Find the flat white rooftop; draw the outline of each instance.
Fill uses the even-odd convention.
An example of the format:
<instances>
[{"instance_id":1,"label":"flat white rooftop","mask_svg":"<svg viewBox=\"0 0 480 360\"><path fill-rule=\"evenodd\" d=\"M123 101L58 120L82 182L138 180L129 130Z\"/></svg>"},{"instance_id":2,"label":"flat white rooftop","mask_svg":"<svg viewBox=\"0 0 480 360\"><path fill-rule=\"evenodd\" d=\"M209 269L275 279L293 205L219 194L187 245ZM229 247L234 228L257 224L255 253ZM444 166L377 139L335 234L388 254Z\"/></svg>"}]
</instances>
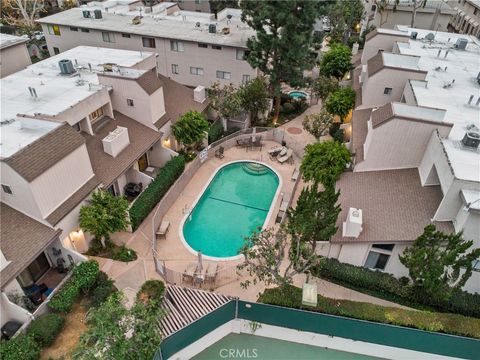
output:
<instances>
[{"instance_id":1,"label":"flat white rooftop","mask_svg":"<svg viewBox=\"0 0 480 360\"><path fill-rule=\"evenodd\" d=\"M386 67L387 66L395 67L399 68L415 70L420 70L418 65L419 61L419 56L410 56L397 54L387 53L383 52L383 61Z\"/></svg>"},{"instance_id":2,"label":"flat white rooftop","mask_svg":"<svg viewBox=\"0 0 480 360\"><path fill-rule=\"evenodd\" d=\"M480 71L480 42L474 37L462 34L439 32L434 32L427 30L398 26L399 30L409 34L415 30L418 34L416 40L410 39L408 43L397 43L400 54L421 56L418 65L420 69L428 71L426 82L420 81L410 81L418 106L445 109L446 113L443 121L454 124L448 139L443 140L444 147L455 174L456 178L472 181L480 181L480 150L476 152L464 148L460 143L467 130L471 131L480 128L480 106L476 105L480 95L480 86L477 81L477 77ZM465 50L456 50L454 45L460 37L468 40L468 44ZM436 38L432 41L426 40L427 33L432 33ZM469 106L468 102L472 94L474 99Z\"/></svg>"},{"instance_id":3,"label":"flat white rooftop","mask_svg":"<svg viewBox=\"0 0 480 360\"><path fill-rule=\"evenodd\" d=\"M22 43L27 42L28 38L11 35L2 33L0 33L0 49L3 49L12 46Z\"/></svg>"},{"instance_id":4,"label":"flat white rooftop","mask_svg":"<svg viewBox=\"0 0 480 360\"><path fill-rule=\"evenodd\" d=\"M121 67L131 67L155 54L148 52L142 52L92 47L80 46L32 65L23 70L1 79L0 86L2 93L1 100L0 123L1 138L0 157L8 157L55 127L52 122L40 120L32 120L30 124L35 124L34 128L22 126L25 119L19 118L16 114L23 114L34 117L36 113L54 117L102 89L98 80L97 73L103 73L103 63L114 63ZM63 59L70 59L77 71L75 75L61 75L58 62ZM136 77L145 72L141 70L128 69L118 75ZM30 95L29 87L35 89L37 97Z\"/></svg>"},{"instance_id":5,"label":"flat white rooftop","mask_svg":"<svg viewBox=\"0 0 480 360\"><path fill-rule=\"evenodd\" d=\"M393 109L394 114L401 116L412 118L417 118L437 122L443 122L447 110L441 109L437 109L418 106L409 105L404 103L395 102L392 103Z\"/></svg>"},{"instance_id":6,"label":"flat white rooftop","mask_svg":"<svg viewBox=\"0 0 480 360\"><path fill-rule=\"evenodd\" d=\"M247 39L255 34L252 29L239 20L239 11L235 9L224 9L219 15L217 20L213 20L213 15L209 14L205 15L200 13L179 11L169 15L162 12L150 14L142 11L141 23L136 25L132 24L132 19L140 14L140 10L131 11L122 7L120 11L112 13L113 10L102 11L102 19L84 18L82 11L100 9L100 7L84 6L80 8L73 8L38 20L39 23L54 24L122 33L128 33L140 35L195 42L201 42L219 45L246 48ZM209 24L216 24L216 33L209 33ZM229 28L230 33L226 35L222 33L222 28ZM231 20L227 19L227 15L232 15Z\"/></svg>"}]
</instances>

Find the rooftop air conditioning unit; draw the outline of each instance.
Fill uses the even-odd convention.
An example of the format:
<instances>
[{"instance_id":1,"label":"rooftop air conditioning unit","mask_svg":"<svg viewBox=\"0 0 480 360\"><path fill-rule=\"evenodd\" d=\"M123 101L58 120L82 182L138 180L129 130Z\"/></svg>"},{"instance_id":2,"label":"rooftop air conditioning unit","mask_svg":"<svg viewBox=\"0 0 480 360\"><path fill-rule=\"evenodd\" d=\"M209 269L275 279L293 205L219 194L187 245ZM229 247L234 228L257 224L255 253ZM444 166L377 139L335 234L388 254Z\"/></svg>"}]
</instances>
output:
<instances>
[{"instance_id":1,"label":"rooftop air conditioning unit","mask_svg":"<svg viewBox=\"0 0 480 360\"><path fill-rule=\"evenodd\" d=\"M58 62L60 69L61 74L64 75L69 75L74 73L75 71L72 61L67 59L63 59Z\"/></svg>"},{"instance_id":2,"label":"rooftop air conditioning unit","mask_svg":"<svg viewBox=\"0 0 480 360\"><path fill-rule=\"evenodd\" d=\"M465 38L458 38L454 46L457 50L465 50L468 43L468 40Z\"/></svg>"},{"instance_id":3,"label":"rooftop air conditioning unit","mask_svg":"<svg viewBox=\"0 0 480 360\"><path fill-rule=\"evenodd\" d=\"M135 25L137 25L141 23L141 17L139 16L135 16L132 20L132 24Z\"/></svg>"},{"instance_id":4,"label":"rooftop air conditioning unit","mask_svg":"<svg viewBox=\"0 0 480 360\"><path fill-rule=\"evenodd\" d=\"M84 18L89 18L91 17L90 12L89 10L83 10L82 13Z\"/></svg>"},{"instance_id":5,"label":"rooftop air conditioning unit","mask_svg":"<svg viewBox=\"0 0 480 360\"><path fill-rule=\"evenodd\" d=\"M98 9L97 9L95 10L94 11L94 18L97 19L102 19L102 11Z\"/></svg>"},{"instance_id":6,"label":"rooftop air conditioning unit","mask_svg":"<svg viewBox=\"0 0 480 360\"><path fill-rule=\"evenodd\" d=\"M214 24L209 24L209 33L216 33L216 25Z\"/></svg>"},{"instance_id":7,"label":"rooftop air conditioning unit","mask_svg":"<svg viewBox=\"0 0 480 360\"><path fill-rule=\"evenodd\" d=\"M222 29L222 33L225 35L231 34L230 33L230 29L229 27L225 27Z\"/></svg>"},{"instance_id":8,"label":"rooftop air conditioning unit","mask_svg":"<svg viewBox=\"0 0 480 360\"><path fill-rule=\"evenodd\" d=\"M350 208L349 209L346 220L343 224L343 232L342 230L343 237L351 237L358 238L362 230L362 209Z\"/></svg>"},{"instance_id":9,"label":"rooftop air conditioning unit","mask_svg":"<svg viewBox=\"0 0 480 360\"><path fill-rule=\"evenodd\" d=\"M414 31L410 34L410 39L416 40L418 35L418 32Z\"/></svg>"},{"instance_id":10,"label":"rooftop air conditioning unit","mask_svg":"<svg viewBox=\"0 0 480 360\"><path fill-rule=\"evenodd\" d=\"M467 132L464 136L461 142L462 142L463 145L470 148L476 149L479 147L480 143L480 133L476 132Z\"/></svg>"}]
</instances>

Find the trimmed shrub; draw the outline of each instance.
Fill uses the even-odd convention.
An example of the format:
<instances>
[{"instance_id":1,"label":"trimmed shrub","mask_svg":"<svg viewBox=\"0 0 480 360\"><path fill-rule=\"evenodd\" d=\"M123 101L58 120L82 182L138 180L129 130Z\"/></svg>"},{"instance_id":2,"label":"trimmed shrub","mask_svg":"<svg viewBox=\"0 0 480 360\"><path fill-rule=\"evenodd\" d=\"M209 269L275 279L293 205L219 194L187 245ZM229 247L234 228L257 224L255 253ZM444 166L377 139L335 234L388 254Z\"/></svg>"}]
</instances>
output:
<instances>
[{"instance_id":1,"label":"trimmed shrub","mask_svg":"<svg viewBox=\"0 0 480 360\"><path fill-rule=\"evenodd\" d=\"M0 359L5 360L35 360L39 358L40 352L40 347L38 343L34 340L32 336L26 335L20 335L10 340L0 340Z\"/></svg>"},{"instance_id":2,"label":"trimmed shrub","mask_svg":"<svg viewBox=\"0 0 480 360\"><path fill-rule=\"evenodd\" d=\"M326 298L322 296L318 295L318 303L316 307L307 307L302 304L302 289L289 285L283 288L266 289L260 296L258 301L263 303L293 308L300 308L312 311L358 319L415 328L423 330L440 332L477 338L480 338L480 320L473 318L455 314L441 313L435 313L426 311L408 310L398 308L388 307L367 303L344 300Z\"/></svg>"},{"instance_id":3,"label":"trimmed shrub","mask_svg":"<svg viewBox=\"0 0 480 360\"><path fill-rule=\"evenodd\" d=\"M79 264L74 268L72 273L72 277L77 286L82 290L87 290L91 288L95 282L99 272L99 264L94 260L89 260Z\"/></svg>"},{"instance_id":4,"label":"trimmed shrub","mask_svg":"<svg viewBox=\"0 0 480 360\"><path fill-rule=\"evenodd\" d=\"M147 280L141 287L137 294L137 299L145 303L149 303L153 301L156 303L162 299L165 291L165 286L163 282L158 280Z\"/></svg>"},{"instance_id":5,"label":"trimmed shrub","mask_svg":"<svg viewBox=\"0 0 480 360\"><path fill-rule=\"evenodd\" d=\"M128 248L123 245L121 246L116 247L113 253L112 259L115 260L119 261L128 262L136 260L137 258L136 252L132 249Z\"/></svg>"},{"instance_id":6,"label":"trimmed shrub","mask_svg":"<svg viewBox=\"0 0 480 360\"><path fill-rule=\"evenodd\" d=\"M208 140L209 144L210 144L222 138L224 134L224 131L222 123L220 121L216 121L211 125L209 130L208 133Z\"/></svg>"},{"instance_id":7,"label":"trimmed shrub","mask_svg":"<svg viewBox=\"0 0 480 360\"><path fill-rule=\"evenodd\" d=\"M48 303L48 307L53 310L57 312L66 313L70 311L79 294L80 294L80 289L71 277L62 287L62 288L55 293Z\"/></svg>"},{"instance_id":8,"label":"trimmed shrub","mask_svg":"<svg viewBox=\"0 0 480 360\"><path fill-rule=\"evenodd\" d=\"M64 317L60 315L55 313L43 315L32 321L28 329L27 334L32 336L33 338L40 346L45 347L51 345L64 326L65 321Z\"/></svg>"},{"instance_id":9,"label":"trimmed shrub","mask_svg":"<svg viewBox=\"0 0 480 360\"><path fill-rule=\"evenodd\" d=\"M467 293L462 291L455 294L448 300L444 300L436 299L423 293L421 289L405 284L405 279L398 279L390 274L371 270L366 268L340 262L335 259L330 259L326 258L322 266L312 270L312 274L347 287L378 297L412 307L431 309L436 309L445 312L450 312L469 316L480 317L480 295Z\"/></svg>"},{"instance_id":10,"label":"trimmed shrub","mask_svg":"<svg viewBox=\"0 0 480 360\"><path fill-rule=\"evenodd\" d=\"M141 223L148 215L163 197L168 190L175 182L179 176L183 173L185 166L185 158L182 156L176 156L166 163L152 183L142 192L129 210L130 218L133 230L135 231Z\"/></svg>"},{"instance_id":11,"label":"trimmed shrub","mask_svg":"<svg viewBox=\"0 0 480 360\"><path fill-rule=\"evenodd\" d=\"M103 303L113 292L118 291L114 285L114 281L110 279L106 273L100 271L97 276L95 283L90 293L90 306L97 307Z\"/></svg>"}]
</instances>

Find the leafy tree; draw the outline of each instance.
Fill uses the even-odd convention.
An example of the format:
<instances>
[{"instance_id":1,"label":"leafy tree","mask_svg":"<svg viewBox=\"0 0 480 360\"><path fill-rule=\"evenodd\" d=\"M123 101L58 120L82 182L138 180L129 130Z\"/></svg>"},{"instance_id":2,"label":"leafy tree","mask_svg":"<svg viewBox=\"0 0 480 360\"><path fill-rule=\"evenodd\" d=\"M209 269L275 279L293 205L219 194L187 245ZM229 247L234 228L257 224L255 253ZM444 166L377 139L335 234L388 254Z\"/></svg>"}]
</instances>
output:
<instances>
[{"instance_id":1,"label":"leafy tree","mask_svg":"<svg viewBox=\"0 0 480 360\"><path fill-rule=\"evenodd\" d=\"M341 79L345 74L346 72L350 70L352 66L351 61L351 50L347 46L340 44L332 44L329 51L323 54L320 64L320 74L329 77L333 77L337 79Z\"/></svg>"},{"instance_id":2,"label":"leafy tree","mask_svg":"<svg viewBox=\"0 0 480 360\"><path fill-rule=\"evenodd\" d=\"M312 53L315 46L314 29L314 24L317 18L317 5L315 1L302 0L275 1L270 0L266 1L240 1L242 11L242 21L246 22L257 34L246 42L250 51L247 60L251 66L258 69L269 78L271 95L275 97L274 116L274 122L279 118L281 101L281 83L284 82L292 86L299 86L304 84L303 71L310 69L314 66L315 58Z\"/></svg>"},{"instance_id":3,"label":"leafy tree","mask_svg":"<svg viewBox=\"0 0 480 360\"><path fill-rule=\"evenodd\" d=\"M336 192L333 186L328 186L322 191L319 190L318 182L303 189L300 195L295 209L291 208L288 212L289 220L287 227L290 234L293 238L297 238L304 243L308 243L311 247L312 251L315 252L317 241L329 241L332 236L337 232L338 228L336 222L341 209L337 203L340 192Z\"/></svg>"},{"instance_id":4,"label":"leafy tree","mask_svg":"<svg viewBox=\"0 0 480 360\"><path fill-rule=\"evenodd\" d=\"M313 94L317 95L324 102L328 96L333 92L339 88L338 84L338 80L332 77L321 75L316 79L314 80L311 86Z\"/></svg>"},{"instance_id":5,"label":"leafy tree","mask_svg":"<svg viewBox=\"0 0 480 360\"><path fill-rule=\"evenodd\" d=\"M328 112L332 114L337 115L343 120L349 113L355 105L355 99L356 95L354 90L350 87L343 87L336 90L329 95L325 103L325 107Z\"/></svg>"},{"instance_id":6,"label":"leafy tree","mask_svg":"<svg viewBox=\"0 0 480 360\"><path fill-rule=\"evenodd\" d=\"M96 190L93 194L87 205L82 206L80 210L80 227L85 231L87 231L94 235L96 239L100 240L103 247L107 247L105 241L108 239L110 234L120 231L124 231L128 228L129 222L126 216L129 203L124 197L116 197L112 195L107 191L101 190Z\"/></svg>"},{"instance_id":7,"label":"leafy tree","mask_svg":"<svg viewBox=\"0 0 480 360\"><path fill-rule=\"evenodd\" d=\"M266 80L263 76L259 76L248 82L241 87L239 91L239 95L242 107L246 110L250 112L250 117L252 125L256 124L258 113L264 113L268 108L268 103L269 99L268 92L268 85Z\"/></svg>"},{"instance_id":8,"label":"leafy tree","mask_svg":"<svg viewBox=\"0 0 480 360\"><path fill-rule=\"evenodd\" d=\"M2 22L18 27L25 33L29 35L30 37L38 26L36 21L41 13L45 12L45 3L41 0L2 0L1 4L2 12Z\"/></svg>"},{"instance_id":9,"label":"leafy tree","mask_svg":"<svg viewBox=\"0 0 480 360\"><path fill-rule=\"evenodd\" d=\"M302 123L304 129L311 134L318 140L319 140L330 127L333 123L333 116L324 109L322 108L320 112L315 114L306 115Z\"/></svg>"},{"instance_id":10,"label":"leafy tree","mask_svg":"<svg viewBox=\"0 0 480 360\"><path fill-rule=\"evenodd\" d=\"M220 115L220 117L228 120L238 115L242 112L242 100L239 94L239 90L232 84L224 85L223 87L216 81L212 86L209 91L210 106Z\"/></svg>"},{"instance_id":11,"label":"leafy tree","mask_svg":"<svg viewBox=\"0 0 480 360\"><path fill-rule=\"evenodd\" d=\"M435 225L431 224L425 227L423 234L416 239L413 245L404 250L403 254L399 256L400 262L408 268L410 277L413 281L415 285L424 290L426 294L438 298L448 298L455 292L461 289L465 284L472 274L472 262L480 257L480 248L477 248L467 253L468 249L473 245L473 240L466 241L462 237L462 233L454 234L446 234L436 229ZM460 274L464 269L464 274Z\"/></svg>"},{"instance_id":12,"label":"leafy tree","mask_svg":"<svg viewBox=\"0 0 480 360\"><path fill-rule=\"evenodd\" d=\"M266 229L258 232L254 232L250 237L245 238L245 243L240 252L245 258L244 262L236 267L240 270L246 269L248 273L253 279L241 283L242 288L246 288L252 284L256 284L261 281L267 286L274 284L281 287L291 283L295 275L308 272L314 266L318 266L322 260L313 252L309 244L296 237L292 237L289 244L288 233L284 228L280 228L276 233L271 229ZM287 265L282 267L285 260Z\"/></svg>"},{"instance_id":13,"label":"leafy tree","mask_svg":"<svg viewBox=\"0 0 480 360\"><path fill-rule=\"evenodd\" d=\"M181 116L179 120L172 125L172 131L176 139L183 144L188 147L194 145L200 141L205 137L205 133L209 128L209 124L207 120L204 115L196 111L189 111Z\"/></svg>"},{"instance_id":14,"label":"leafy tree","mask_svg":"<svg viewBox=\"0 0 480 360\"><path fill-rule=\"evenodd\" d=\"M305 154L301 164L301 169L303 177L306 181L312 181L321 183L326 187L333 186L350 161L350 153L344 145L334 141L319 142L321 143L308 144L305 149Z\"/></svg>"},{"instance_id":15,"label":"leafy tree","mask_svg":"<svg viewBox=\"0 0 480 360\"><path fill-rule=\"evenodd\" d=\"M356 31L356 27L360 24L364 14L364 7L361 0L350 0L348 1L338 0L329 7L328 14L331 24L331 29L330 36L334 42L342 42L346 44L351 34L352 30Z\"/></svg>"},{"instance_id":16,"label":"leafy tree","mask_svg":"<svg viewBox=\"0 0 480 360\"><path fill-rule=\"evenodd\" d=\"M236 0L209 0L210 9L211 13L215 13L215 18L217 18L217 13L226 8L237 8L239 7L238 2L240 1Z\"/></svg>"}]
</instances>

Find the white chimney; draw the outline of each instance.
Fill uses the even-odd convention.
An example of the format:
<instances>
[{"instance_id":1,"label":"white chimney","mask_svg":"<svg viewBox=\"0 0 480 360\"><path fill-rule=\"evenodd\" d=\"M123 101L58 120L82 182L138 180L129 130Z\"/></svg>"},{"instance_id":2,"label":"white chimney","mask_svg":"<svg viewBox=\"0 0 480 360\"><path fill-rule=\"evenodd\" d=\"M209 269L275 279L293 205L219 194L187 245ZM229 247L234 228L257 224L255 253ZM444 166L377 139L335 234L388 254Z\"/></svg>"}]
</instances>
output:
<instances>
[{"instance_id":1,"label":"white chimney","mask_svg":"<svg viewBox=\"0 0 480 360\"><path fill-rule=\"evenodd\" d=\"M351 237L358 238L362 230L362 210L354 208L349 208L346 221L343 224L343 229L342 233L343 237Z\"/></svg>"},{"instance_id":2,"label":"white chimney","mask_svg":"<svg viewBox=\"0 0 480 360\"><path fill-rule=\"evenodd\" d=\"M201 103L203 103L206 99L206 91L204 86L197 86L194 90L194 101Z\"/></svg>"},{"instance_id":3,"label":"white chimney","mask_svg":"<svg viewBox=\"0 0 480 360\"><path fill-rule=\"evenodd\" d=\"M129 145L128 129L124 127L117 126L117 128L111 132L102 140L103 148L105 152L113 157L115 157L124 149Z\"/></svg>"}]
</instances>

